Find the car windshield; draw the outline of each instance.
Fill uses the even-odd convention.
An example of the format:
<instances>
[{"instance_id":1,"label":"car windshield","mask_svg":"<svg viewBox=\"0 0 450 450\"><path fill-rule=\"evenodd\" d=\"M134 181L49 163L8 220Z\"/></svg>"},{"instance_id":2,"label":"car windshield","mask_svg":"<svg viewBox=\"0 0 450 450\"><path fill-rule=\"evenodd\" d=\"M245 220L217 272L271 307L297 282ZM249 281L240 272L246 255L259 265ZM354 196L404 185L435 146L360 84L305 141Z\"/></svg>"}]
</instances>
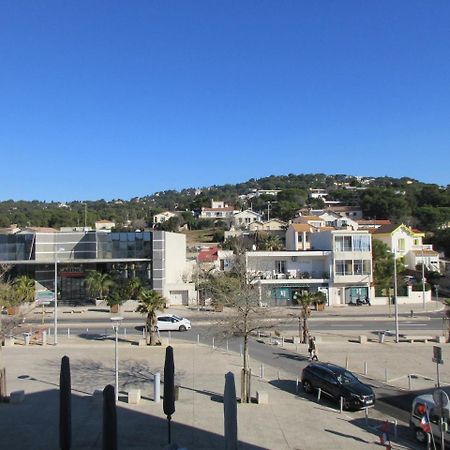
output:
<instances>
[{"instance_id":1,"label":"car windshield","mask_svg":"<svg viewBox=\"0 0 450 450\"><path fill-rule=\"evenodd\" d=\"M182 317L176 315L172 315L172 317L180 321L185 319L182 318L184 317Z\"/></svg>"},{"instance_id":2,"label":"car windshield","mask_svg":"<svg viewBox=\"0 0 450 450\"><path fill-rule=\"evenodd\" d=\"M338 382L342 384L348 384L357 382L358 380L351 372L345 371L338 375L337 378Z\"/></svg>"}]
</instances>

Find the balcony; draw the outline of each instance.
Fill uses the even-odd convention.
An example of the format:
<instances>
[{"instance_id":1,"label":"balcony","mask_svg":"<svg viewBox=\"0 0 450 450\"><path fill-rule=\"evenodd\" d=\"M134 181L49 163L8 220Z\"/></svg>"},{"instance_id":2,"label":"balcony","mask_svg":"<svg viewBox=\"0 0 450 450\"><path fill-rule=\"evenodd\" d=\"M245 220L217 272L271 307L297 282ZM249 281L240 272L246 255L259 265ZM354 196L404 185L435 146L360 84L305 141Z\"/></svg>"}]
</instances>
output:
<instances>
[{"instance_id":1,"label":"balcony","mask_svg":"<svg viewBox=\"0 0 450 450\"><path fill-rule=\"evenodd\" d=\"M287 270L286 273L277 273L274 271L248 271L249 280L253 281L254 280L306 280L327 280L331 277L328 272L304 272L297 270Z\"/></svg>"}]
</instances>

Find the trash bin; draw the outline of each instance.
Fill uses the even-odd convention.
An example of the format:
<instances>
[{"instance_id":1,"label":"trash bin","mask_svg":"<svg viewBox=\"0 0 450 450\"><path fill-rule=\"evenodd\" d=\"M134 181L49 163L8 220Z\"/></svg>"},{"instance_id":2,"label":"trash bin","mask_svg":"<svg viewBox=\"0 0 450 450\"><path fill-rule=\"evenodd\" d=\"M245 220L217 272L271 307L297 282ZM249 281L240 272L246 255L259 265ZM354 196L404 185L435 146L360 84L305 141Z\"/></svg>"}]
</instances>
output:
<instances>
[{"instance_id":1,"label":"trash bin","mask_svg":"<svg viewBox=\"0 0 450 450\"><path fill-rule=\"evenodd\" d=\"M31 333L23 333L24 341L25 345L29 345L30 343L31 337Z\"/></svg>"},{"instance_id":2,"label":"trash bin","mask_svg":"<svg viewBox=\"0 0 450 450\"><path fill-rule=\"evenodd\" d=\"M379 331L379 343L384 343L385 336L385 332L383 331Z\"/></svg>"}]
</instances>

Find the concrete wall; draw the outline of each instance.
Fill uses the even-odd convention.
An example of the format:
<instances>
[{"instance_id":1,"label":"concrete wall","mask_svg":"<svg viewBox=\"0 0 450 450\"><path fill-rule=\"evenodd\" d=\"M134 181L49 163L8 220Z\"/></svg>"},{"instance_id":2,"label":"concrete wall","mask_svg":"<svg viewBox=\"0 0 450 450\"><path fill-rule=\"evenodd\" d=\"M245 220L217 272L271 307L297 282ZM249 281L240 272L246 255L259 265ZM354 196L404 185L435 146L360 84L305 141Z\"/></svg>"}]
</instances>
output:
<instances>
[{"instance_id":1,"label":"concrete wall","mask_svg":"<svg viewBox=\"0 0 450 450\"><path fill-rule=\"evenodd\" d=\"M423 295L422 291L413 291L409 288L409 296L398 296L397 298L398 304L423 304ZM388 305L388 301L387 297L375 297L372 302L372 304L377 305ZM431 302L431 291L425 291L425 303Z\"/></svg>"}]
</instances>

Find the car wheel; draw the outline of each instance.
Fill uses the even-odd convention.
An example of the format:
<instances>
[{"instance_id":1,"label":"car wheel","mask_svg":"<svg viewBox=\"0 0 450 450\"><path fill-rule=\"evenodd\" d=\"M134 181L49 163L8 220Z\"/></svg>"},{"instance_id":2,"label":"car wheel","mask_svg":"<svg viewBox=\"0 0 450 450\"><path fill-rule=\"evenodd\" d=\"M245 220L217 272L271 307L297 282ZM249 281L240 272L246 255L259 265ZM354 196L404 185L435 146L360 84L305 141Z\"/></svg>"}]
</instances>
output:
<instances>
[{"instance_id":1,"label":"car wheel","mask_svg":"<svg viewBox=\"0 0 450 450\"><path fill-rule=\"evenodd\" d=\"M353 409L353 405L351 399L349 398L344 397L343 400L343 409L348 411Z\"/></svg>"},{"instance_id":2,"label":"car wheel","mask_svg":"<svg viewBox=\"0 0 450 450\"><path fill-rule=\"evenodd\" d=\"M182 331L186 331L186 326L182 325L179 327L179 331L184 332Z\"/></svg>"},{"instance_id":3,"label":"car wheel","mask_svg":"<svg viewBox=\"0 0 450 450\"><path fill-rule=\"evenodd\" d=\"M415 431L415 439L421 443L426 443L427 441L427 433L425 432L420 428L416 428Z\"/></svg>"},{"instance_id":4,"label":"car wheel","mask_svg":"<svg viewBox=\"0 0 450 450\"><path fill-rule=\"evenodd\" d=\"M303 390L306 392L304 393L311 394L313 392L313 388L311 384L308 380L304 380L302 383L303 387Z\"/></svg>"}]
</instances>

